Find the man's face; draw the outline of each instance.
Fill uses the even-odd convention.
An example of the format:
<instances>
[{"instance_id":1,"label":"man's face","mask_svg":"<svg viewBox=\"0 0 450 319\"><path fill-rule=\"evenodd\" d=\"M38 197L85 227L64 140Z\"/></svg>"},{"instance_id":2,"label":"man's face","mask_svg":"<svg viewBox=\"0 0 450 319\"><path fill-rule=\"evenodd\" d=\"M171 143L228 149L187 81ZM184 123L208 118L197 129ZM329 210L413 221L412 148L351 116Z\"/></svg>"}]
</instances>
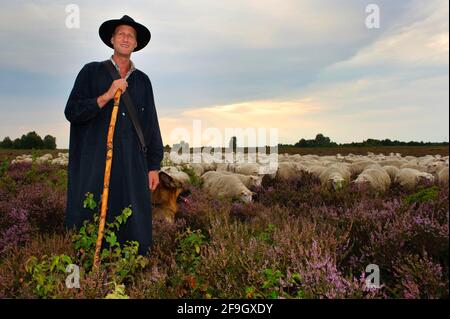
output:
<instances>
[{"instance_id":1,"label":"man's face","mask_svg":"<svg viewBox=\"0 0 450 319\"><path fill-rule=\"evenodd\" d=\"M111 40L112 45L113 43L114 51L120 54L120 55L124 55L129 56L137 46L137 42L136 33L135 29L130 26L126 25L117 26Z\"/></svg>"}]
</instances>

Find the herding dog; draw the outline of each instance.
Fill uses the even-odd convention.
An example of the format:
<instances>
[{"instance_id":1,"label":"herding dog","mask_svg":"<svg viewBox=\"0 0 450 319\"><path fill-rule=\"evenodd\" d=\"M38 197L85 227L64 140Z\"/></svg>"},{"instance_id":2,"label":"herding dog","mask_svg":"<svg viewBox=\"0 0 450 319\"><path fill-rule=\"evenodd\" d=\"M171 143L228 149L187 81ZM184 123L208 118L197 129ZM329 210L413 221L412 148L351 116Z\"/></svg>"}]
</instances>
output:
<instances>
[{"instance_id":1,"label":"herding dog","mask_svg":"<svg viewBox=\"0 0 450 319\"><path fill-rule=\"evenodd\" d=\"M177 202L178 197L183 191L182 183L176 180L166 173L164 172L159 172L159 178L160 182L157 188L152 194L152 210L153 218L160 218L164 219L170 223L174 223L174 219L177 212L178 207Z\"/></svg>"}]
</instances>

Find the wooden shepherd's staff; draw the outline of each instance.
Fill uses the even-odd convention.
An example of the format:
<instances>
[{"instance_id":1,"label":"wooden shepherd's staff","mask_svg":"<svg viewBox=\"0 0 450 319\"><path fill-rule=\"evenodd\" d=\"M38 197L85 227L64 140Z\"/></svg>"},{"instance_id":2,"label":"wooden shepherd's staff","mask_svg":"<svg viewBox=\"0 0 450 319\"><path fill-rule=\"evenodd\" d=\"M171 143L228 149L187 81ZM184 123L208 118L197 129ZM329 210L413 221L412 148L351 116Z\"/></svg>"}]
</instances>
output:
<instances>
[{"instance_id":1,"label":"wooden shepherd's staff","mask_svg":"<svg viewBox=\"0 0 450 319\"><path fill-rule=\"evenodd\" d=\"M114 100L114 104L109 126L107 138L107 146L106 161L104 179L104 186L101 201L101 211L99 223L99 227L94 258L94 268L98 268L100 264L100 252L104 233L104 229L106 218L107 207L109 191L109 185L113 154L113 139L115 126L116 122L120 99L121 93L120 89L115 93Z\"/></svg>"}]
</instances>

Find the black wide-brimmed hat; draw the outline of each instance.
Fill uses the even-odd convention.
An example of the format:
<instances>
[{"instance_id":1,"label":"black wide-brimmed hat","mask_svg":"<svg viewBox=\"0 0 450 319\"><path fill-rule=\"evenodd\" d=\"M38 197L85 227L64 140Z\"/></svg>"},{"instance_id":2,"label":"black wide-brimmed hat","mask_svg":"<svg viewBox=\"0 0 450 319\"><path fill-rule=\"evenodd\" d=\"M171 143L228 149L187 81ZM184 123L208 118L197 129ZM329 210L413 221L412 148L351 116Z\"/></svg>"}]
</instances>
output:
<instances>
[{"instance_id":1,"label":"black wide-brimmed hat","mask_svg":"<svg viewBox=\"0 0 450 319\"><path fill-rule=\"evenodd\" d=\"M134 21L132 18L125 14L121 19L116 19L110 20L103 22L99 29L99 33L100 37L105 44L110 47L113 48L111 41L112 34L113 34L117 26L122 25L127 25L132 27L136 30L137 38L137 46L134 50L134 52L138 51L145 47L148 43L150 41L151 35L150 31L143 25Z\"/></svg>"}]
</instances>

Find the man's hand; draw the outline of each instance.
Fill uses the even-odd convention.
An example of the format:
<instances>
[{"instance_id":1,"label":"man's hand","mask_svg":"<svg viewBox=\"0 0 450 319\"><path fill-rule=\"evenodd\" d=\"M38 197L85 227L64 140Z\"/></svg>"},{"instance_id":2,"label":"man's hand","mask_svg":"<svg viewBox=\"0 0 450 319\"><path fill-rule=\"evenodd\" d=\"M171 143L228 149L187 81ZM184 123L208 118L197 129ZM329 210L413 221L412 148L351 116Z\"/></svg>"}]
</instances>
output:
<instances>
[{"instance_id":1,"label":"man's hand","mask_svg":"<svg viewBox=\"0 0 450 319\"><path fill-rule=\"evenodd\" d=\"M159 184L159 175L157 170L153 170L148 172L149 183L149 187L152 192L154 192Z\"/></svg>"},{"instance_id":2,"label":"man's hand","mask_svg":"<svg viewBox=\"0 0 450 319\"><path fill-rule=\"evenodd\" d=\"M106 93L107 95L110 99L114 98L115 94L119 88L123 94L128 86L128 85L127 81L125 79L121 78L114 81L112 83L110 87Z\"/></svg>"},{"instance_id":3,"label":"man's hand","mask_svg":"<svg viewBox=\"0 0 450 319\"><path fill-rule=\"evenodd\" d=\"M120 79L113 81L109 89L102 95L97 98L97 103L101 109L102 108L107 104L110 100L114 98L115 94L119 89L123 92L127 89L128 85L127 81L124 79Z\"/></svg>"}]
</instances>

